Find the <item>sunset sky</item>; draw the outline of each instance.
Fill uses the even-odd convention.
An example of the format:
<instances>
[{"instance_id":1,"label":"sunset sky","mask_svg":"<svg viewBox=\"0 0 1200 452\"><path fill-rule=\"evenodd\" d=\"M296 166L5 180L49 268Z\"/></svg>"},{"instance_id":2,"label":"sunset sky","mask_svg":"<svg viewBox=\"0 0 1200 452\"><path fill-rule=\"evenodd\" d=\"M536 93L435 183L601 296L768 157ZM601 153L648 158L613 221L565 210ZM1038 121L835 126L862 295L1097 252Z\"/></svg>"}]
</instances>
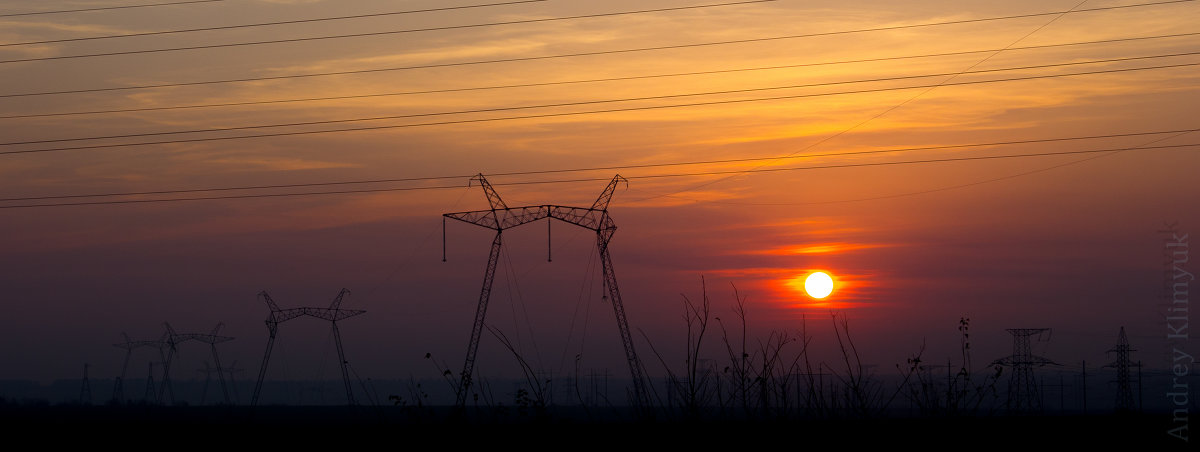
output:
<instances>
[{"instance_id":1,"label":"sunset sky","mask_svg":"<svg viewBox=\"0 0 1200 452\"><path fill-rule=\"evenodd\" d=\"M958 318L969 317L977 365L1011 353L1009 328L1053 327L1053 338L1034 350L1065 364L1103 362L1122 325L1149 366L1164 366L1161 284L1164 222L1177 222L1182 232L1200 231L1200 9L1194 1L765 1L538 1L226 0L134 8L61 11L174 2L145 0L0 2L0 288L6 313L0 317L0 379L77 378L85 361L95 379L119 374L121 331L136 339L155 339L168 321L180 332L204 332L224 322L223 361L236 361L252 379L265 346L267 309L254 295L265 289L284 307L326 306L343 286L352 292L343 306L368 312L341 324L349 360L359 374L379 379L437 376L425 353L460 370L492 233L458 221L447 224L447 262L442 263L442 213L487 208L485 193L467 179L483 172L508 204L590 205L615 173L626 177L608 209L619 227L610 248L636 344L652 376L663 372L647 340L673 365L683 363L683 296L699 300L703 276L715 314L735 334L734 289L745 297L751 338L808 327L815 353L828 358L836 347L829 313L845 315L866 361L887 371L921 348L935 361L956 355ZM546 226L542 221L509 231L487 317L536 366L562 375L581 365L626 375L611 306L602 297L593 233L561 222L552 225L553 262L547 262ZM291 378L337 378L327 324L300 318L281 326L279 344ZM511 355L485 333L477 375L516 375ZM815 269L835 275L835 292L823 301L802 294L803 277ZM190 344L176 378L189 378L207 357L203 346ZM725 351L715 334L703 355L723 360ZM130 374L144 376L144 360Z\"/></svg>"}]
</instances>

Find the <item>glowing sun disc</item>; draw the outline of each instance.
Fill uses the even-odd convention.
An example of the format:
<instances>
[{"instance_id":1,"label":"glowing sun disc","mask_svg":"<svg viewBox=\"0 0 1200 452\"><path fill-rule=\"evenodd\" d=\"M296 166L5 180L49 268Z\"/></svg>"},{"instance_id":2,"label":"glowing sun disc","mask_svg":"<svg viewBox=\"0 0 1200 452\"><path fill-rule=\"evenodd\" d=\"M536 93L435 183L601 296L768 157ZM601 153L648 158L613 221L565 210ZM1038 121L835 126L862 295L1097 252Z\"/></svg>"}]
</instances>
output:
<instances>
[{"instance_id":1,"label":"glowing sun disc","mask_svg":"<svg viewBox=\"0 0 1200 452\"><path fill-rule=\"evenodd\" d=\"M805 281L804 287L809 296L818 299L822 299L828 296L832 292L833 286L832 278L824 272L818 272L810 273Z\"/></svg>"}]
</instances>

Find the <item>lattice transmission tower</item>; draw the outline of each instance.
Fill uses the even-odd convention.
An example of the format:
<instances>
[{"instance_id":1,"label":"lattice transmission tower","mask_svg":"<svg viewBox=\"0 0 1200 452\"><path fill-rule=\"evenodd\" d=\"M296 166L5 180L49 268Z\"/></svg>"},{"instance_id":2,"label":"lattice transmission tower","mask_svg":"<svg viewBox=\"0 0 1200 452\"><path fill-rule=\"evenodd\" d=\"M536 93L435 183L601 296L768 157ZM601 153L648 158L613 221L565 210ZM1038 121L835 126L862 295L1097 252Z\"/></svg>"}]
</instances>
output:
<instances>
[{"instance_id":1,"label":"lattice transmission tower","mask_svg":"<svg viewBox=\"0 0 1200 452\"><path fill-rule=\"evenodd\" d=\"M1141 365L1130 362L1130 353L1137 350L1132 349L1128 341L1123 325L1119 330L1118 343L1107 352L1115 355L1115 361L1104 366L1114 368L1117 373L1117 388L1115 396L1115 410L1119 412L1129 412L1135 409L1134 400L1132 392L1130 371L1132 367Z\"/></svg>"},{"instance_id":2,"label":"lattice transmission tower","mask_svg":"<svg viewBox=\"0 0 1200 452\"><path fill-rule=\"evenodd\" d=\"M638 407L646 407L647 397L642 366L634 347L609 251L609 243L617 228L607 209L618 184L628 182L617 174L590 207L578 207L547 204L516 207L507 206L482 173L470 179L482 187L490 205L489 209L463 212L447 213L443 215L443 261L445 261L445 219L450 218L494 230L495 234L492 244L475 315L471 334L456 396L456 407L464 407L472 381L474 365L495 274L501 250L503 231L543 219L556 219L594 231L603 273L603 280L607 295L612 303L633 383L633 404Z\"/></svg>"},{"instance_id":3,"label":"lattice transmission tower","mask_svg":"<svg viewBox=\"0 0 1200 452\"><path fill-rule=\"evenodd\" d=\"M1037 335L1040 342L1042 336L1051 334L1051 329L1047 328L1006 329L1013 337L1013 351L1012 355L995 360L991 365L1000 365L1008 367L1012 370L1008 387L1007 409L1010 413L1021 414L1042 412L1042 401L1038 385L1034 373L1034 368L1056 363L1049 359L1039 356L1033 355L1030 342L1032 336Z\"/></svg>"},{"instance_id":4,"label":"lattice transmission tower","mask_svg":"<svg viewBox=\"0 0 1200 452\"><path fill-rule=\"evenodd\" d=\"M349 310L340 308L345 295L351 292L343 287L328 308L314 307L306 307L282 309L277 305L266 291L259 293L259 298L263 299L270 309L269 315L265 322L269 332L269 337L252 398L251 406L256 406L258 402L264 377L280 323L299 317L307 316L329 321L331 325L346 392L348 404L352 406L356 404L353 393L346 359L337 323L338 321L365 313L365 310Z\"/></svg>"},{"instance_id":5,"label":"lattice transmission tower","mask_svg":"<svg viewBox=\"0 0 1200 452\"><path fill-rule=\"evenodd\" d=\"M219 371L220 365L216 344L233 340L233 337L221 336L217 334L224 326L220 322L208 333L177 333L170 324L163 322L166 329L165 342L166 356L164 360L162 382L159 389L159 400L165 400L166 395L170 394L172 402L174 397L170 383L169 376L171 365L180 344L190 341L195 341L209 344L213 360ZM220 380L226 404L232 404L223 376Z\"/></svg>"},{"instance_id":6,"label":"lattice transmission tower","mask_svg":"<svg viewBox=\"0 0 1200 452\"><path fill-rule=\"evenodd\" d=\"M157 340L132 340L127 334L121 333L126 342L114 344L114 347L120 348L126 350L122 366L121 375L115 380L112 398L113 402L119 404L125 402L125 383L127 380L127 372L134 350L141 348L151 348L159 351L159 360L165 360L166 333ZM146 401L151 402L157 402L157 395L151 397L146 397ZM153 379L148 377L147 384L153 386ZM157 394L157 393L150 389L146 394Z\"/></svg>"},{"instance_id":7,"label":"lattice transmission tower","mask_svg":"<svg viewBox=\"0 0 1200 452\"><path fill-rule=\"evenodd\" d=\"M79 399L79 403L82 405L92 405L92 393L88 369L90 368L90 364L84 362L83 375Z\"/></svg>"},{"instance_id":8,"label":"lattice transmission tower","mask_svg":"<svg viewBox=\"0 0 1200 452\"><path fill-rule=\"evenodd\" d=\"M237 390L236 378L235 373L245 370L237 367L237 362L235 359L230 366L218 369L213 367L206 361L203 364L203 368L196 369L196 372L204 376L205 379L201 394L201 406L205 403L207 396L207 392L214 373L220 378L228 377L232 390L232 404L239 404L239 398Z\"/></svg>"}]
</instances>

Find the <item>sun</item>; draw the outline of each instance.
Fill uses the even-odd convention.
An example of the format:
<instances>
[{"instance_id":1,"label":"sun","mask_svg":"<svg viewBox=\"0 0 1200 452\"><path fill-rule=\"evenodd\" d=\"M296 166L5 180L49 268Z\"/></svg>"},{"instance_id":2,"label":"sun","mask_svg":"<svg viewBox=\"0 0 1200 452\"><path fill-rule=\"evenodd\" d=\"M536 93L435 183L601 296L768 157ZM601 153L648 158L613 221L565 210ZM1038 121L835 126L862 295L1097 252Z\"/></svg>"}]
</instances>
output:
<instances>
[{"instance_id":1,"label":"sun","mask_svg":"<svg viewBox=\"0 0 1200 452\"><path fill-rule=\"evenodd\" d=\"M833 279L825 272L818 271L809 274L805 280L804 287L808 295L817 299L822 299L830 295L833 289Z\"/></svg>"}]
</instances>

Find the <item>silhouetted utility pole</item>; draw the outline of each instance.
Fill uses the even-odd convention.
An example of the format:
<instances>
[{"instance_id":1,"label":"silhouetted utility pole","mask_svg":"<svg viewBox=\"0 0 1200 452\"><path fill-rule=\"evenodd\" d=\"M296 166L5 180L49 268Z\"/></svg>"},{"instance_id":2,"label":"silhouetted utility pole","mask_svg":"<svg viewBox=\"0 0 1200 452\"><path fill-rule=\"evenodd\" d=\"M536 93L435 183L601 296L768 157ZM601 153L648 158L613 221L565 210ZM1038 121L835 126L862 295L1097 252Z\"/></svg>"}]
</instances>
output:
<instances>
[{"instance_id":1,"label":"silhouetted utility pole","mask_svg":"<svg viewBox=\"0 0 1200 452\"><path fill-rule=\"evenodd\" d=\"M491 209L443 214L443 261L445 261L445 219L450 218L480 226L496 231L491 248L461 377L456 397L456 407L464 407L472 380L473 369L501 248L503 231L542 219L556 219L589 229L597 233L597 246L601 261L607 297L612 303L634 386L633 391L634 405L640 407L647 406L647 396L641 363L636 354L617 283L608 246L617 227L606 210L618 184L627 181L618 175L613 178L591 207L577 207L554 205L537 205L518 207L508 207L481 173L470 180L481 184Z\"/></svg>"},{"instance_id":2,"label":"silhouetted utility pole","mask_svg":"<svg viewBox=\"0 0 1200 452\"><path fill-rule=\"evenodd\" d=\"M1026 328L1024 329L1006 329L1013 337L1013 354L995 361L991 364L1010 367L1013 371L1009 381L1007 407L1010 413L1033 413L1042 411L1042 401L1034 375L1033 368L1055 363L1049 359L1031 354L1030 337L1036 334L1040 337L1044 333L1050 332L1050 328Z\"/></svg>"},{"instance_id":3,"label":"silhouetted utility pole","mask_svg":"<svg viewBox=\"0 0 1200 452\"><path fill-rule=\"evenodd\" d=\"M1104 366L1116 369L1117 375L1117 390L1115 396L1115 410L1118 412L1129 412L1135 410L1130 379L1130 368L1135 365L1130 362L1130 352L1135 351L1128 342L1124 327L1120 328L1117 344L1107 352L1116 355L1115 361Z\"/></svg>"},{"instance_id":4,"label":"silhouetted utility pole","mask_svg":"<svg viewBox=\"0 0 1200 452\"><path fill-rule=\"evenodd\" d=\"M265 322L269 331L269 337L268 342L252 398L251 406L256 406L259 399L261 388L277 332L280 323L302 316L308 316L330 321L338 355L339 362L349 405L355 405L354 398L339 330L337 325L338 321L364 313L364 310L348 310L340 308L344 296L351 292L343 287L328 308L306 307L282 309L274 302L266 291L259 293L259 298L263 299L270 309L270 313Z\"/></svg>"}]
</instances>

